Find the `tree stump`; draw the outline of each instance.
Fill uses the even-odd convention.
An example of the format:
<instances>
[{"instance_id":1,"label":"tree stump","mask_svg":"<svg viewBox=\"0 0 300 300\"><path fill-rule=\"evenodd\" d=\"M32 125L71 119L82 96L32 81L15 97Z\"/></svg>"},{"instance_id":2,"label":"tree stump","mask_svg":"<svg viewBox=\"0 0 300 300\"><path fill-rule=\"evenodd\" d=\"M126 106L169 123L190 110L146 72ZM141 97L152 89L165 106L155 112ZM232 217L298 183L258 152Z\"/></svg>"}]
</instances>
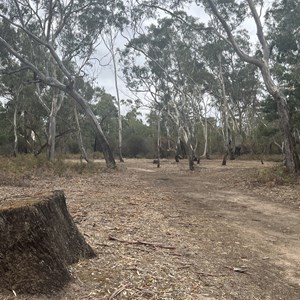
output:
<instances>
[{"instance_id":1,"label":"tree stump","mask_svg":"<svg viewBox=\"0 0 300 300\"><path fill-rule=\"evenodd\" d=\"M56 191L51 194L7 201L0 206L0 288L13 290L17 293L25 293L36 294L40 293L49 295L61 289L72 279L68 270L68 265L75 263L81 258L91 258L95 256L95 252L86 242L74 223L67 209L64 193L61 191Z\"/></svg>"}]
</instances>

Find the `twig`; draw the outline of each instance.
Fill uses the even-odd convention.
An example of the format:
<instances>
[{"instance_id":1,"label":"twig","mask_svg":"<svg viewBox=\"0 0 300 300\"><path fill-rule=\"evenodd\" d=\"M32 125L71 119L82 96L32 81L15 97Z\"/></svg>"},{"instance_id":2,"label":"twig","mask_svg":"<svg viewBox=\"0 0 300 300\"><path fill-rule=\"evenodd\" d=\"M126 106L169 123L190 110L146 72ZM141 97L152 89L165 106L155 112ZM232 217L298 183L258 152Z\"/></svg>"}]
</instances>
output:
<instances>
[{"instance_id":1,"label":"twig","mask_svg":"<svg viewBox=\"0 0 300 300\"><path fill-rule=\"evenodd\" d=\"M139 272L143 272L143 269L136 267L127 267L129 268L125 268L125 270L135 271Z\"/></svg>"},{"instance_id":2,"label":"twig","mask_svg":"<svg viewBox=\"0 0 300 300\"><path fill-rule=\"evenodd\" d=\"M252 274L248 272L247 269L246 269L242 267L239 268L235 267L225 266L224 264L224 267L232 271L239 273L248 274L248 275Z\"/></svg>"},{"instance_id":3,"label":"twig","mask_svg":"<svg viewBox=\"0 0 300 300\"><path fill-rule=\"evenodd\" d=\"M173 246L167 246L160 244L152 243L150 242L137 240L137 241L124 240L111 236L109 236L109 240L117 241L122 243L135 244L141 245L152 246L156 248L172 249L172 250L177 248Z\"/></svg>"},{"instance_id":4,"label":"twig","mask_svg":"<svg viewBox=\"0 0 300 300\"><path fill-rule=\"evenodd\" d=\"M142 295L150 297L155 295L155 292L152 291L148 289L136 288L140 291L140 295L141 293Z\"/></svg>"},{"instance_id":5,"label":"twig","mask_svg":"<svg viewBox=\"0 0 300 300\"><path fill-rule=\"evenodd\" d=\"M172 252L174 253L169 253L169 254L174 256L181 257L185 255L180 253L176 253Z\"/></svg>"},{"instance_id":6,"label":"twig","mask_svg":"<svg viewBox=\"0 0 300 300\"><path fill-rule=\"evenodd\" d=\"M187 265L179 267L178 266L177 270L187 269L191 267L191 265Z\"/></svg>"},{"instance_id":7,"label":"twig","mask_svg":"<svg viewBox=\"0 0 300 300\"><path fill-rule=\"evenodd\" d=\"M224 277L228 275L225 274L217 274L209 273L201 272L197 272L197 274L201 276L212 277Z\"/></svg>"},{"instance_id":8,"label":"twig","mask_svg":"<svg viewBox=\"0 0 300 300\"><path fill-rule=\"evenodd\" d=\"M113 293L109 298L108 300L111 300L117 296L125 290L128 286L128 285L129 284L125 285L122 286L114 292Z\"/></svg>"},{"instance_id":9,"label":"twig","mask_svg":"<svg viewBox=\"0 0 300 300\"><path fill-rule=\"evenodd\" d=\"M110 247L110 245L105 243L95 243L97 246Z\"/></svg>"}]
</instances>

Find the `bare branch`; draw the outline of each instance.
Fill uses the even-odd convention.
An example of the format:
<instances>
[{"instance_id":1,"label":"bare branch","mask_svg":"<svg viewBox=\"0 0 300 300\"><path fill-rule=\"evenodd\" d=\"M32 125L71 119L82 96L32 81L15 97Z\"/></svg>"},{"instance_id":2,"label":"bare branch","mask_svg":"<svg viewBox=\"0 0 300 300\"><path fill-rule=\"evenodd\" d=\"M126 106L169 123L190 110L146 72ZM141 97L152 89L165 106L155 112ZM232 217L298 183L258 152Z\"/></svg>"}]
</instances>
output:
<instances>
[{"instance_id":1,"label":"bare branch","mask_svg":"<svg viewBox=\"0 0 300 300\"><path fill-rule=\"evenodd\" d=\"M21 72L25 70L27 70L30 68L26 67L22 67L12 71L1 70L1 74L7 75L11 75Z\"/></svg>"},{"instance_id":2,"label":"bare branch","mask_svg":"<svg viewBox=\"0 0 300 300\"><path fill-rule=\"evenodd\" d=\"M67 69L65 67L55 51L53 47L49 42L45 41L44 41L22 26L17 24L13 22L2 14L0 14L0 18L1 17L15 27L16 27L24 31L27 35L33 39L33 40L49 49L52 56L55 60L58 65L66 77L69 79L71 85L73 83L73 79L71 75ZM4 41L2 38L0 39L3 41Z\"/></svg>"},{"instance_id":3,"label":"bare branch","mask_svg":"<svg viewBox=\"0 0 300 300\"><path fill-rule=\"evenodd\" d=\"M22 56L15 50L1 37L0 38L0 44L2 44L8 51L10 53L18 59L23 63L43 81L48 85L51 86L57 87L64 90L68 87L57 80L57 79L52 77L48 77L42 73L39 69Z\"/></svg>"},{"instance_id":4,"label":"bare branch","mask_svg":"<svg viewBox=\"0 0 300 300\"><path fill-rule=\"evenodd\" d=\"M206 0L214 14L218 19L222 25L226 32L229 40L235 51L241 59L242 59L247 62L255 65L259 67L262 67L263 63L258 59L245 53L239 46L236 41L232 33L231 29L225 20L221 15L216 6L213 0Z\"/></svg>"},{"instance_id":5,"label":"bare branch","mask_svg":"<svg viewBox=\"0 0 300 300\"><path fill-rule=\"evenodd\" d=\"M265 60L267 61L269 60L270 52L270 48L265 38L263 31L263 29L260 18L255 7L253 0L247 0L248 3L253 17L255 21L257 29L257 35L261 45L263 49L263 55Z\"/></svg>"}]
</instances>

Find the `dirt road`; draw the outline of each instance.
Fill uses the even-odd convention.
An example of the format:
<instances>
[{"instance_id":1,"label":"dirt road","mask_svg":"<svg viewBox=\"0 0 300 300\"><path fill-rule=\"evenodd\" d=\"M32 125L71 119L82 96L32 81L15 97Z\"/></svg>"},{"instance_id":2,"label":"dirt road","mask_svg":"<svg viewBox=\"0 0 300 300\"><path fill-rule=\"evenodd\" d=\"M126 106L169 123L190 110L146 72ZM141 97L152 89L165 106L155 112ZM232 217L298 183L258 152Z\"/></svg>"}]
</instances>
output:
<instances>
[{"instance_id":1,"label":"dirt road","mask_svg":"<svg viewBox=\"0 0 300 300\"><path fill-rule=\"evenodd\" d=\"M221 299L300 300L300 186L277 186L271 182L264 185L257 184L255 179L261 170L272 167L271 163L260 164L256 161L233 161L223 168L219 160L203 161L194 172L187 171L187 165L182 161L178 164L165 160L159 169L148 160L128 160L116 173L107 172L92 176L72 176L68 178L32 179L31 188L2 188L2 194L34 193L42 189L63 189L67 197L69 208L78 226L97 253L97 258L74 265L71 270L74 280L68 287L53 299L191 299ZM2 292L0 299L12 299L8 292ZM40 297L20 296L20 299L44 299Z\"/></svg>"}]
</instances>

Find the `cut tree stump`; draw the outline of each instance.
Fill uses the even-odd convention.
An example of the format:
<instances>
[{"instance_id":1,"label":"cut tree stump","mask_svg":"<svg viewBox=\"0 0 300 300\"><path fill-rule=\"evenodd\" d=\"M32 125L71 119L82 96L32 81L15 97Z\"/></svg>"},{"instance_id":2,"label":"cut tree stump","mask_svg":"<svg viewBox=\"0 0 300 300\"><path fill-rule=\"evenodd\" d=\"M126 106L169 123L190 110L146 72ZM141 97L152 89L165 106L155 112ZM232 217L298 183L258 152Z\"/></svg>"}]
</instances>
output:
<instances>
[{"instance_id":1,"label":"cut tree stump","mask_svg":"<svg viewBox=\"0 0 300 300\"><path fill-rule=\"evenodd\" d=\"M58 291L64 287L70 280L71 276L68 270L68 265L75 263L81 258L91 258L95 256L95 252L86 242L74 223L67 209L65 197L63 191L56 191L51 194L20 198L13 200L5 201L2 205L0 202L0 289L7 289L15 291L16 293L45 294L49 295Z\"/></svg>"}]
</instances>

